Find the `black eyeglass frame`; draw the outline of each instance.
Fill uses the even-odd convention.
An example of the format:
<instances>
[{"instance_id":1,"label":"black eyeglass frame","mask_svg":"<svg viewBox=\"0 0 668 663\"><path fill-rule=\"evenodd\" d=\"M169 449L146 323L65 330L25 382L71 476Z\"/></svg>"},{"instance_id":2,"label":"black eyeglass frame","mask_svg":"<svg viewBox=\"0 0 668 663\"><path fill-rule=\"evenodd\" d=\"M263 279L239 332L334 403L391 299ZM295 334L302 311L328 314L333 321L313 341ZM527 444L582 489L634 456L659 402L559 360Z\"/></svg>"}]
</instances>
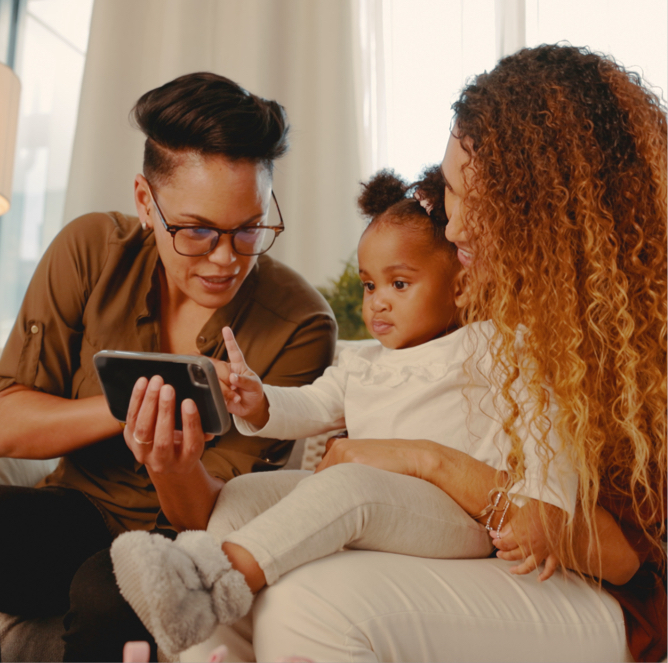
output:
<instances>
[{"instance_id":1,"label":"black eyeglass frame","mask_svg":"<svg viewBox=\"0 0 668 663\"><path fill-rule=\"evenodd\" d=\"M200 257L205 256L213 252L218 245L221 235L231 235L231 242L233 250L238 254L244 256L252 256L261 255L267 252L273 245L278 235L285 231L285 227L281 211L273 189L272 191L272 197L277 209L280 221L280 225L276 226L250 226L255 229L274 230L274 236L271 243L267 248L260 252L250 254L239 251L236 246L235 241L236 234L245 230L248 230L249 226L243 226L230 230L226 230L213 227L193 225L176 226L167 224L163 214L160 208L150 182L145 177L152 200L155 205L159 217L165 229L172 237L175 252L186 257ZM218 234L216 241L210 249L204 253L194 255L184 254L177 250L175 243L175 236L180 230L194 228L202 228L204 227Z\"/></svg>"}]
</instances>

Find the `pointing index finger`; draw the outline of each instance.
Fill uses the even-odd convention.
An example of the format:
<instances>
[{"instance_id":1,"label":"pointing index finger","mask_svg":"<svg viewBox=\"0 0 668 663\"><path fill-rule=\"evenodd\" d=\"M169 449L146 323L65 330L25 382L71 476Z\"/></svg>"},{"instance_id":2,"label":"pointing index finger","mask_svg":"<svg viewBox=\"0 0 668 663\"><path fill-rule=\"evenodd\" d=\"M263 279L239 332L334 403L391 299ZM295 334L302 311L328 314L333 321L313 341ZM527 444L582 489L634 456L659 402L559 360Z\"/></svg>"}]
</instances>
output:
<instances>
[{"instance_id":1,"label":"pointing index finger","mask_svg":"<svg viewBox=\"0 0 668 663\"><path fill-rule=\"evenodd\" d=\"M247 368L246 362L230 327L224 327L222 331L232 372L241 374L244 373Z\"/></svg>"}]
</instances>

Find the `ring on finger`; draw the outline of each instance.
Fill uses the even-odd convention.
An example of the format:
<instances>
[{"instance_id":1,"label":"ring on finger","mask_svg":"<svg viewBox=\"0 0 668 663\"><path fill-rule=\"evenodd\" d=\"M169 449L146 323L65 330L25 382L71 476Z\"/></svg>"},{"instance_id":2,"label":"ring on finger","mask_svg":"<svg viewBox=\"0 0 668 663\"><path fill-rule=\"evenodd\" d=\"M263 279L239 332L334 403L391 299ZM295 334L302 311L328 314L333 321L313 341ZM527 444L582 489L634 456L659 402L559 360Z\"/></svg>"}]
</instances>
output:
<instances>
[{"instance_id":1,"label":"ring on finger","mask_svg":"<svg viewBox=\"0 0 668 663\"><path fill-rule=\"evenodd\" d=\"M149 445L153 443L153 440L139 440L133 432L132 436L135 442L140 445Z\"/></svg>"}]
</instances>

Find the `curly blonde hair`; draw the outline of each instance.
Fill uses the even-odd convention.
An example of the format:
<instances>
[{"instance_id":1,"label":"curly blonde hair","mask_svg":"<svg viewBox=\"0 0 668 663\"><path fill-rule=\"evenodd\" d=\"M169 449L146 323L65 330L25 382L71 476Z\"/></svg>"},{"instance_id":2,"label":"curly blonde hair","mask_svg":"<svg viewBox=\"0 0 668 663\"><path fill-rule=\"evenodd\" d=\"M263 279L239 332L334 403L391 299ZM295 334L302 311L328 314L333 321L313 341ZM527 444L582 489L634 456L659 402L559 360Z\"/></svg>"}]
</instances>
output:
<instances>
[{"instance_id":1,"label":"curly blonde hair","mask_svg":"<svg viewBox=\"0 0 668 663\"><path fill-rule=\"evenodd\" d=\"M466 223L471 233L469 241L478 259L470 271L472 299L465 312L467 322L490 319L495 323L499 350L494 360L501 369L500 392L511 407L503 427L514 441L510 460L514 479L522 478L524 458L517 430L523 408L513 401L511 386L521 369L514 350L517 326L526 326L523 355L531 368L528 391L538 404L529 421L543 434L538 444L547 468L553 454L546 442L549 426L555 425L579 476L579 500L588 532L597 539L593 510L600 499L620 505L617 515L632 512L635 523L655 545L665 530L666 451L666 304L667 128L665 103L635 75L607 57L569 46L544 45L502 59L493 71L480 75L465 88L455 105L456 135L471 156ZM563 558L572 553L573 525L562 529L558 542ZM549 399L546 384L552 389L562 415L552 424L546 416Z\"/></svg>"}]
</instances>

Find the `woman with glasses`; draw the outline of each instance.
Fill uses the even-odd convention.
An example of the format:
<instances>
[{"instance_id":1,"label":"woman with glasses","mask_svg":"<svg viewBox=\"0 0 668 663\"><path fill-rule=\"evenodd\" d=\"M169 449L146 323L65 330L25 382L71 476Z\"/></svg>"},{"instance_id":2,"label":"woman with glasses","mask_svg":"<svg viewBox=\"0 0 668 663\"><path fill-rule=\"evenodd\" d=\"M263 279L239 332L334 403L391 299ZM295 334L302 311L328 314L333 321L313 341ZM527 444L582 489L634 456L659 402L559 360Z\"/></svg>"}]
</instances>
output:
<instances>
[{"instance_id":1,"label":"woman with glasses","mask_svg":"<svg viewBox=\"0 0 668 663\"><path fill-rule=\"evenodd\" d=\"M67 225L48 249L36 271L0 361L0 456L23 458L61 458L58 468L35 489L0 486L0 526L5 542L0 550L0 611L27 617L65 615L65 660L121 660L123 642L151 638L116 590L107 549L116 535L131 529L174 531L203 528L223 483L241 473L277 469L287 461L293 442L242 437L234 429L213 441L204 435L194 403L185 400L181 407L183 431L174 430L175 390L157 377L138 380L133 393L134 415L124 430L109 412L91 360L100 349L207 355L218 360L227 357L221 327L230 325L254 369L270 384L296 386L313 381L331 361L337 328L326 302L301 276L265 254L285 227L272 188L273 162L287 151L288 123L281 105L255 96L220 75L202 73L183 76L143 95L134 107L134 120L146 136L143 173L134 178L137 218L118 213L84 215ZM101 629L111 621L117 625L110 633ZM276 221L269 220L274 205Z\"/></svg>"}]
</instances>

